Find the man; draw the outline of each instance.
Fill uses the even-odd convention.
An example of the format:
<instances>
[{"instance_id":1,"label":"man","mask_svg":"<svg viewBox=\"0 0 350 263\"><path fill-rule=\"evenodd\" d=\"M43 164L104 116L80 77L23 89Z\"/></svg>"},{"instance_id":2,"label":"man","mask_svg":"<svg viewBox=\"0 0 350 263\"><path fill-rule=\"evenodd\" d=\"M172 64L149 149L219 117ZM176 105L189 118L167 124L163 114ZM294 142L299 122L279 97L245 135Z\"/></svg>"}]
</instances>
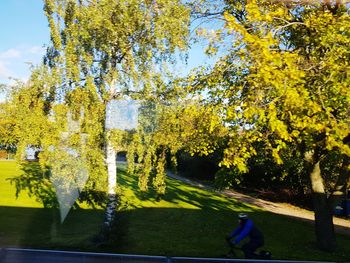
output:
<instances>
[{"instance_id":1,"label":"man","mask_svg":"<svg viewBox=\"0 0 350 263\"><path fill-rule=\"evenodd\" d=\"M258 257L255 253L256 250L264 245L264 238L262 233L256 227L251 219L249 219L247 214L241 213L238 216L239 220L239 224L238 228L233 231L226 239L230 244L231 245L236 245L242 240L248 236L249 236L249 242L243 245L242 247L243 253L244 251L245 258L258 258ZM230 240L234 238L235 237L237 237L233 240Z\"/></svg>"}]
</instances>

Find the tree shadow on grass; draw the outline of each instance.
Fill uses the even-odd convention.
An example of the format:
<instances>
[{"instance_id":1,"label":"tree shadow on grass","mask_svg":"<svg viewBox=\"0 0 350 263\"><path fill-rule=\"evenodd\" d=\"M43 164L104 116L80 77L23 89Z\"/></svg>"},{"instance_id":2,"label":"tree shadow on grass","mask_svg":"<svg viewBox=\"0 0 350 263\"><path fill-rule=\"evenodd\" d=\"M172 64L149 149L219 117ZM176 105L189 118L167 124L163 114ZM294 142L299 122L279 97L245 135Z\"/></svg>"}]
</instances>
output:
<instances>
[{"instance_id":1,"label":"tree shadow on grass","mask_svg":"<svg viewBox=\"0 0 350 263\"><path fill-rule=\"evenodd\" d=\"M224 237L232 231L237 225L237 214L245 211L265 235L266 243L266 249L271 250L275 259L318 260L346 260L350 252L349 237L338 236L339 249L335 254L318 251L315 241L314 228L310 221L299 221L287 216L273 214L258 208L215 193L206 191L190 186L171 178L167 178L167 190L161 201L157 201L157 194L152 190L146 193L141 192L137 185L137 177L128 175L125 171L118 171L119 184L130 192L126 193L126 198L138 200L138 204L133 206L132 201L118 212L116 222L113 228L110 241L104 248L108 250L113 250L119 253L128 253L158 255L175 256L216 257L227 253L227 248Z\"/></svg>"},{"instance_id":2,"label":"tree shadow on grass","mask_svg":"<svg viewBox=\"0 0 350 263\"><path fill-rule=\"evenodd\" d=\"M123 169L118 172L119 183L122 188L132 192L136 199L153 204L155 206L162 206L161 202L169 204L172 206L187 207L198 209L224 210L228 210L232 211L232 209L242 212L251 212L259 210L259 208L237 201L231 198L228 198L215 192L206 191L186 184L177 180L168 177L166 181L166 193L159 200L157 193L151 187L148 192L142 192L138 187L138 180L137 176L129 176ZM134 205L129 204L130 207Z\"/></svg>"},{"instance_id":3,"label":"tree shadow on grass","mask_svg":"<svg viewBox=\"0 0 350 263\"><path fill-rule=\"evenodd\" d=\"M49 167L41 167L38 162L22 162L21 165L22 174L11 178L7 178L11 184L15 185L17 198L21 191L26 191L30 197L33 197L39 202L46 208L59 208L59 204L57 199L56 192L51 179L51 173ZM79 193L79 197L73 205L73 208L79 208L78 201L87 203L92 207L105 207L108 199L106 192L96 191L93 189L85 189ZM61 190L66 190L69 194L70 188L64 189L61 184ZM69 184L66 185L69 187Z\"/></svg>"},{"instance_id":4,"label":"tree shadow on grass","mask_svg":"<svg viewBox=\"0 0 350 263\"><path fill-rule=\"evenodd\" d=\"M224 240L224 236L232 231L237 225L237 212L246 211L265 235L267 249L271 250L275 259L323 260L334 261L346 261L350 253L349 238L338 236L339 250L332 254L322 252L316 249L313 226L305 222L294 220L288 217L271 214L228 198L218 196L214 193L204 191L184 184L172 179L168 181L167 192L162 201L158 202L154 192L143 194L138 190L137 179L120 171L120 184L134 193L136 198L141 197L151 207L144 207L141 201L136 206L131 205L118 212L112 230L109 241L102 246L96 247L93 238L100 230L104 215L103 210L79 209L71 211L63 224L56 225L56 229L51 227L58 216L57 210L32 208L10 207L0 207L0 246L5 247L14 246L71 250L158 255L180 256L217 257L226 253L228 249Z\"/></svg>"},{"instance_id":5,"label":"tree shadow on grass","mask_svg":"<svg viewBox=\"0 0 350 263\"><path fill-rule=\"evenodd\" d=\"M73 249L84 250L94 250L95 246L93 238L100 230L104 217L104 211L91 209L79 209L71 211L68 215L65 221L61 224L59 221L58 209L38 208L10 207L0 206L0 247L14 247L37 248L62 249L75 250Z\"/></svg>"},{"instance_id":6,"label":"tree shadow on grass","mask_svg":"<svg viewBox=\"0 0 350 263\"><path fill-rule=\"evenodd\" d=\"M27 162L21 164L22 174L8 179L16 188L16 197L22 192L34 198L45 207L41 209L18 207L0 207L0 245L33 247L54 248L58 247L62 248L66 247L70 249L77 248L84 250L88 247L96 248L92 239L102 230L105 212L98 207L103 207L106 202L107 197L105 193L92 190L84 190L80 195L73 205L63 223L61 223L59 204L56 196L56 192L50 179L51 175L48 168L42 168L38 162ZM91 207L96 206L92 209L82 209L79 207L84 201ZM66 205L62 201L60 205Z\"/></svg>"},{"instance_id":7,"label":"tree shadow on grass","mask_svg":"<svg viewBox=\"0 0 350 263\"><path fill-rule=\"evenodd\" d=\"M237 225L235 212L227 210L168 208L140 208L119 212L112 230L109 242L102 247L96 247L93 238L99 231L104 215L103 210L79 209L70 212L65 222L57 227L56 235L52 235L52 209L38 208L4 207L0 208L0 247L16 247L103 252L177 256L208 257L218 257L228 252L228 248L225 243L224 236L231 231ZM339 250L335 253L327 253L319 251L313 242L314 238L312 226L304 222L296 221L284 216L278 216L262 211L248 214L266 236L266 248L272 252L275 259L315 260L332 261L346 261L350 252L349 239L339 236ZM242 253L237 255L243 257Z\"/></svg>"},{"instance_id":8,"label":"tree shadow on grass","mask_svg":"<svg viewBox=\"0 0 350 263\"><path fill-rule=\"evenodd\" d=\"M155 255L168 256L209 257L221 257L227 254L228 250L224 237L232 231L237 225L237 220L235 211L224 210L202 209L160 208L138 208L125 211L120 211L113 227L109 243L105 245L104 250L119 253ZM264 249L272 251L274 259L333 261L347 261L350 250L348 245L350 240L344 236L338 236L339 249L334 253L321 252L314 241L314 230L312 225L301 221L297 221L285 216L281 216L261 211L248 213L257 226L265 234L265 244ZM243 257L242 253L237 253L237 257Z\"/></svg>"},{"instance_id":9,"label":"tree shadow on grass","mask_svg":"<svg viewBox=\"0 0 350 263\"><path fill-rule=\"evenodd\" d=\"M33 197L45 207L49 208L53 207L58 208L58 203L55 191L52 184L50 180L50 172L48 168L42 168L38 162L22 162L20 165L22 172L20 175L11 178L7 178L11 184L15 186L16 190L16 196L17 198L22 191L26 191L29 196Z\"/></svg>"}]
</instances>

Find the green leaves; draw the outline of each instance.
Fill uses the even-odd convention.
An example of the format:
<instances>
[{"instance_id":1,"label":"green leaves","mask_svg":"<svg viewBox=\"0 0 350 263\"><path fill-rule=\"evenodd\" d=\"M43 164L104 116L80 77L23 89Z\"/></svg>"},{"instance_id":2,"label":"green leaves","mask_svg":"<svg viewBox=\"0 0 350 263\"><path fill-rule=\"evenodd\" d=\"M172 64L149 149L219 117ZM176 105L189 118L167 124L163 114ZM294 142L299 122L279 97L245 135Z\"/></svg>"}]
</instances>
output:
<instances>
[{"instance_id":1,"label":"green leaves","mask_svg":"<svg viewBox=\"0 0 350 263\"><path fill-rule=\"evenodd\" d=\"M59 57L48 57L48 60L55 60L57 65L62 67L65 81L80 82L82 78L92 77L94 79L99 78L98 83L108 86L113 85L138 88L148 85L156 71L153 63L167 58L178 49L183 50L187 48L189 20L189 9L178 1L161 0L156 2L150 1L117 1L111 2L107 0L92 2L79 2L68 0L63 1L53 0L45 0L45 6L46 14L49 21L53 46L60 55ZM105 90L99 87L98 91L101 98L110 99ZM116 87L110 87L113 91Z\"/></svg>"},{"instance_id":2,"label":"green leaves","mask_svg":"<svg viewBox=\"0 0 350 263\"><path fill-rule=\"evenodd\" d=\"M224 122L229 131L229 142L225 150L225 157L220 165L237 167L242 171L247 171L246 162L256 154L253 146L255 142L264 142L267 152L279 165L283 160L282 155L290 143L298 144L305 151L320 147L327 151L335 150L348 156L348 145L343 142L348 135L349 125L348 117L349 109L349 71L349 39L349 15L344 7L338 9L336 14L325 6L321 9L319 5L302 8L297 5L286 5L282 3L265 4L259 1L250 1L245 4L226 2L224 16L226 33L234 36L231 47L210 71L201 69L188 79L192 85L191 91L205 95L205 101L212 105L218 106L223 115ZM216 44L227 42L228 38L218 40ZM224 37L225 33L221 27L220 36Z\"/></svg>"},{"instance_id":3,"label":"green leaves","mask_svg":"<svg viewBox=\"0 0 350 263\"><path fill-rule=\"evenodd\" d=\"M45 58L45 65L49 65L49 72L55 72L55 82L50 85L55 91L52 104L58 103L64 112L54 111L54 105L51 114L56 118L70 112L75 120L79 120L79 132L86 134L86 146L89 150L86 154L86 160L91 164L99 168L93 171L91 187L95 184L101 186L105 180L105 172L101 172L104 168L103 148L110 140L116 150L127 150L130 173L137 169L133 162L136 154L139 163L144 162L145 168L144 176L140 178L140 188L147 191L147 182L152 166L160 171L160 167L156 160L156 151L162 144L154 144L154 138L148 140L146 134L141 131L128 133L123 131L106 127L106 107L112 100L130 98L146 100L160 100L155 96L164 91L164 74L158 65L168 61L175 52L184 50L188 47L189 27L189 10L181 1L159 0L155 1L143 0L117 1L101 0L97 1L53 0L45 0L45 13L49 22L52 46L48 51ZM163 189L164 179L162 172L158 172L157 189ZM149 154L147 145L154 148ZM55 142L48 140L47 145ZM157 157L161 163L163 159ZM60 131L66 130L64 126Z\"/></svg>"}]
</instances>

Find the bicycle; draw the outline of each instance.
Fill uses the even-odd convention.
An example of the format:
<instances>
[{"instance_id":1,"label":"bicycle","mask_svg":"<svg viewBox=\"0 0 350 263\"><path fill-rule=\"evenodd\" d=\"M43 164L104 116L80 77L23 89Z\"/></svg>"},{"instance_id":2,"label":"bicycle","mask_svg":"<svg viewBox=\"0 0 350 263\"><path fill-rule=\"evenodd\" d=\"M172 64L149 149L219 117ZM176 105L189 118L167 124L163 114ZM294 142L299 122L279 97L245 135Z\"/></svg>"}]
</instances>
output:
<instances>
[{"instance_id":1,"label":"bicycle","mask_svg":"<svg viewBox=\"0 0 350 263\"><path fill-rule=\"evenodd\" d=\"M228 240L226 240L230 248L229 252L224 256L227 258L237 258L237 254L236 254L235 250L241 250L242 252L242 247L238 247L234 245ZM256 253L254 253L254 259L258 259L271 260L272 258L272 254L270 251L262 250L260 252Z\"/></svg>"}]
</instances>

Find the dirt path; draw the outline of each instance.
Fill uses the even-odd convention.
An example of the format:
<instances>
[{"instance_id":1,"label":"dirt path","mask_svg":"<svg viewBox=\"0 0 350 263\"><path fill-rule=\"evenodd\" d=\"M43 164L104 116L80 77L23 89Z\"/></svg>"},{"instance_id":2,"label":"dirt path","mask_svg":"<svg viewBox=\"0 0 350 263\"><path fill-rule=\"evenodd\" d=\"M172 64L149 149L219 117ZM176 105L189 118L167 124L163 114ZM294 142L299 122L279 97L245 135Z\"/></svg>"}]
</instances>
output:
<instances>
[{"instance_id":1,"label":"dirt path","mask_svg":"<svg viewBox=\"0 0 350 263\"><path fill-rule=\"evenodd\" d=\"M314 215L313 211L306 210L289 204L283 203L276 203L256 198L231 190L218 191L211 187L202 183L194 181L184 177L168 172L168 176L194 186L211 191L217 192L240 201L251 204L270 212L278 214L284 215L308 222L313 223L314 221ZM350 236L350 220L343 219L334 217L333 220L335 228L336 233Z\"/></svg>"}]
</instances>

